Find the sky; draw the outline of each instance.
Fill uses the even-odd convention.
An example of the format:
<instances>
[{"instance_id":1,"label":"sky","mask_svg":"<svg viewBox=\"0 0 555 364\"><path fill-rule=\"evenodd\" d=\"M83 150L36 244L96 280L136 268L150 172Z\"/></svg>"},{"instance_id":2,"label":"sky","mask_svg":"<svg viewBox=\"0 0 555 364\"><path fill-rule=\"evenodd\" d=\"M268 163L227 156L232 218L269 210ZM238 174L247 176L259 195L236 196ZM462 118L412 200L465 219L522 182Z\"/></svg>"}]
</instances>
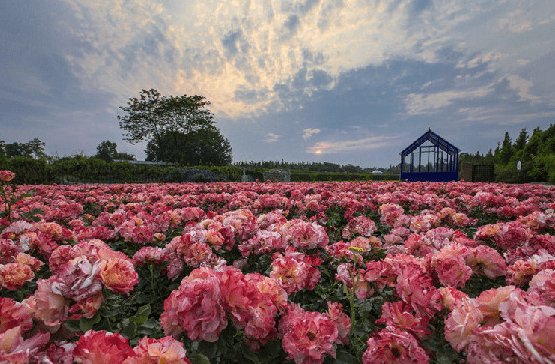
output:
<instances>
[{"instance_id":1,"label":"sky","mask_svg":"<svg viewBox=\"0 0 555 364\"><path fill-rule=\"evenodd\" d=\"M346 0L227 0L156 1L152 0L80 0L16 1L0 0L0 140L23 143L36 137L45 142L48 155L94 154L101 140L116 141L119 150L144 158L145 143L131 144L125 142L116 117L129 98L138 96L141 89L155 88L164 95L203 95L208 99L218 127L232 145L234 161L319 161L377 167L400 163L399 152L430 128L464 152L486 151L496 146L507 130L514 139L521 129L545 128L555 121L555 0L514 1L498 0L487 1L429 0L398 1Z\"/></svg>"}]
</instances>

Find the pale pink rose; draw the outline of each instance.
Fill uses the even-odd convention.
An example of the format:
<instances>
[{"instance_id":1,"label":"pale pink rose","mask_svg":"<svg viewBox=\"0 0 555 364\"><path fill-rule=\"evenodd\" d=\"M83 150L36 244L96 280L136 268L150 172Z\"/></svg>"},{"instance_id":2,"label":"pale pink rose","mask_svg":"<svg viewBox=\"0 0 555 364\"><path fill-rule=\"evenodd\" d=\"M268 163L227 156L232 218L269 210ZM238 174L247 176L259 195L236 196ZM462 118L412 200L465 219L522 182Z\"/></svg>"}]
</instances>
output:
<instances>
[{"instance_id":1,"label":"pale pink rose","mask_svg":"<svg viewBox=\"0 0 555 364\"><path fill-rule=\"evenodd\" d=\"M522 286L528 283L537 272L539 268L536 262L532 260L527 260L519 259L507 268L506 277L507 275L507 283L513 284L518 286Z\"/></svg>"},{"instance_id":2,"label":"pale pink rose","mask_svg":"<svg viewBox=\"0 0 555 364\"><path fill-rule=\"evenodd\" d=\"M131 291L138 282L138 274L135 270L133 263L128 259L110 259L101 261L100 266L100 277L104 285L109 289L115 292L127 294Z\"/></svg>"},{"instance_id":3,"label":"pale pink rose","mask_svg":"<svg viewBox=\"0 0 555 364\"><path fill-rule=\"evenodd\" d=\"M0 333L0 362L5 363L26 363L30 362L30 359L34 357L39 350L48 343L50 337L50 333L38 333L26 339L25 340L22 336L21 326L17 326Z\"/></svg>"},{"instance_id":4,"label":"pale pink rose","mask_svg":"<svg viewBox=\"0 0 555 364\"><path fill-rule=\"evenodd\" d=\"M457 257L451 257L442 259L438 259L435 263L435 269L440 282L443 286L447 286L456 288L459 287L464 287L465 284L472 275L472 269L466 265L463 256L459 256Z\"/></svg>"},{"instance_id":5,"label":"pale pink rose","mask_svg":"<svg viewBox=\"0 0 555 364\"><path fill-rule=\"evenodd\" d=\"M171 364L190 364L189 360L186 356L186 351L184 348L182 343L176 340L171 335L160 339L157 339L145 337L139 340L138 345L133 348L134 354L126 359L122 364L156 364L160 363Z\"/></svg>"},{"instance_id":6,"label":"pale pink rose","mask_svg":"<svg viewBox=\"0 0 555 364\"><path fill-rule=\"evenodd\" d=\"M419 345L417 340L409 333L402 331L395 327L388 326L374 336L369 338L367 344L367 348L363 355L362 360L362 364L385 363L410 363L425 364L429 363L429 358L424 349Z\"/></svg>"},{"instance_id":7,"label":"pale pink rose","mask_svg":"<svg viewBox=\"0 0 555 364\"><path fill-rule=\"evenodd\" d=\"M445 321L445 339L450 343L453 348L459 352L470 342L483 319L483 316L475 300L469 299L460 301L451 312Z\"/></svg>"},{"instance_id":8,"label":"pale pink rose","mask_svg":"<svg viewBox=\"0 0 555 364\"><path fill-rule=\"evenodd\" d=\"M35 275L31 267L25 264L17 263L9 263L4 265L0 265L0 285L4 288L10 290L16 290L20 288L27 282L33 279Z\"/></svg>"},{"instance_id":9,"label":"pale pink rose","mask_svg":"<svg viewBox=\"0 0 555 364\"><path fill-rule=\"evenodd\" d=\"M451 311L455 307L457 303L464 299L469 299L469 296L465 293L451 287L442 287L438 289L441 296L441 300L443 307Z\"/></svg>"},{"instance_id":10,"label":"pale pink rose","mask_svg":"<svg viewBox=\"0 0 555 364\"><path fill-rule=\"evenodd\" d=\"M288 312L282 319L280 326L280 332L283 334L282 343L283 350L288 354L288 358L298 363L323 363L326 354L335 358L335 344L338 339L338 332L337 327L333 320L327 316L316 312L305 311L299 308L292 308Z\"/></svg>"},{"instance_id":11,"label":"pale pink rose","mask_svg":"<svg viewBox=\"0 0 555 364\"><path fill-rule=\"evenodd\" d=\"M15 173L7 170L0 170L0 182L2 182L7 183L12 181L15 177Z\"/></svg>"},{"instance_id":12,"label":"pale pink rose","mask_svg":"<svg viewBox=\"0 0 555 364\"><path fill-rule=\"evenodd\" d=\"M430 330L428 328L429 319L413 314L411 309L402 301L396 302L387 302L382 305L382 314L380 318L376 323L384 324L387 326L393 326L402 330L409 332L417 337L423 338L430 334Z\"/></svg>"},{"instance_id":13,"label":"pale pink rose","mask_svg":"<svg viewBox=\"0 0 555 364\"><path fill-rule=\"evenodd\" d=\"M217 341L220 333L226 328L228 324L218 276L216 272L209 268L199 268L192 271L189 276L184 278L179 288L171 293L169 297L164 301L164 311L160 317L160 322L166 334L174 336L184 331L191 340L203 340L211 342Z\"/></svg>"},{"instance_id":14,"label":"pale pink rose","mask_svg":"<svg viewBox=\"0 0 555 364\"><path fill-rule=\"evenodd\" d=\"M56 275L52 276L52 281L51 285L53 292L74 300L79 301L95 295L102 290L102 286L99 274L100 270L99 262L92 263L84 256L73 259L64 265Z\"/></svg>"},{"instance_id":15,"label":"pale pink rose","mask_svg":"<svg viewBox=\"0 0 555 364\"><path fill-rule=\"evenodd\" d=\"M501 322L500 311L500 305L509 299L510 294L515 290L515 286L508 286L504 287L496 288L484 291L476 298L476 302L483 317L483 325L494 325Z\"/></svg>"},{"instance_id":16,"label":"pale pink rose","mask_svg":"<svg viewBox=\"0 0 555 364\"><path fill-rule=\"evenodd\" d=\"M30 310L24 303L17 302L10 298L0 297L0 334L15 327L19 326L22 333L26 332L32 328L33 324Z\"/></svg>"},{"instance_id":17,"label":"pale pink rose","mask_svg":"<svg viewBox=\"0 0 555 364\"><path fill-rule=\"evenodd\" d=\"M54 292L52 288L52 279L47 280L39 279L37 282L37 288L34 294L23 302L29 307L33 314L34 318L44 323L44 325L52 329L57 329L62 322L67 318L68 308L66 299L60 294Z\"/></svg>"},{"instance_id":18,"label":"pale pink rose","mask_svg":"<svg viewBox=\"0 0 555 364\"><path fill-rule=\"evenodd\" d=\"M535 300L541 303L541 304L555 308L555 269L545 269L534 275L530 282L528 291L528 295L537 299Z\"/></svg>"},{"instance_id":19,"label":"pale pink rose","mask_svg":"<svg viewBox=\"0 0 555 364\"><path fill-rule=\"evenodd\" d=\"M494 249L484 245L480 245L472 249L471 253L466 256L466 264L470 266L477 274L483 274L489 278L495 278L506 274L507 267L505 261L501 255Z\"/></svg>"},{"instance_id":20,"label":"pale pink rose","mask_svg":"<svg viewBox=\"0 0 555 364\"><path fill-rule=\"evenodd\" d=\"M351 326L351 321L350 317L346 315L343 311L343 307L341 303L335 302L327 302L328 307L327 316L334 321L337 326L338 334L338 341L345 345L348 345L349 341Z\"/></svg>"}]
</instances>

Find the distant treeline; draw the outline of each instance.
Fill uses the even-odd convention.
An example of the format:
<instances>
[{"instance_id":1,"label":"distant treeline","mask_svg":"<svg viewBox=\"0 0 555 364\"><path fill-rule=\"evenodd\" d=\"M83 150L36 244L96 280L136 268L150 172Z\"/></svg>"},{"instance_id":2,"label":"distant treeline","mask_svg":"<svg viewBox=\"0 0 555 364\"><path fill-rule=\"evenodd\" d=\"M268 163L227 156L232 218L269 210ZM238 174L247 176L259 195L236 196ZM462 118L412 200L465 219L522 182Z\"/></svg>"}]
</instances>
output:
<instances>
[{"instance_id":1,"label":"distant treeline","mask_svg":"<svg viewBox=\"0 0 555 364\"><path fill-rule=\"evenodd\" d=\"M399 165L391 165L387 168L364 168L350 164L343 165L327 162L288 162L282 161L240 162L225 166L182 166L176 164L160 165L136 164L132 162L117 161L117 159L135 159L132 155L117 152L115 143L107 141L100 143L94 158L83 155L59 158L48 156L44 153L45 143L36 138L26 143L6 143L0 140L0 169L9 169L17 174L16 183L40 184L61 183L103 183L213 181L240 181L244 172L253 179L262 181L264 172L271 169L282 169L291 171L291 181L336 181L359 180L396 180L399 175ZM523 128L513 142L508 132L494 150L490 150L484 154L478 152L476 154L460 153L459 163L482 164L494 165L496 181L516 183L529 182L546 182L555 183L555 125L550 125L545 131L535 127L530 136ZM382 171L381 175L371 174L376 170ZM520 170L516 167L520 162Z\"/></svg>"},{"instance_id":2,"label":"distant treeline","mask_svg":"<svg viewBox=\"0 0 555 364\"><path fill-rule=\"evenodd\" d=\"M288 162L281 160L283 161L263 161L257 162L253 161L247 162L237 162L233 165L243 168L286 169L300 171L322 172L341 173L369 173L373 171L378 170L385 174L400 174L398 165L393 166L391 165L387 168L375 167L377 168L362 168L362 167L350 164L341 165L329 162Z\"/></svg>"},{"instance_id":3,"label":"distant treeline","mask_svg":"<svg viewBox=\"0 0 555 364\"><path fill-rule=\"evenodd\" d=\"M546 182L555 183L555 126L553 123L544 131L538 127L533 130L531 135L523 128L513 142L508 132L506 132L503 141L499 142L494 151L490 150L485 154L476 153L476 154L461 153L459 159L460 164L466 163L475 164L494 164L496 181L513 183L534 182ZM517 168L520 160L520 170Z\"/></svg>"},{"instance_id":4,"label":"distant treeline","mask_svg":"<svg viewBox=\"0 0 555 364\"><path fill-rule=\"evenodd\" d=\"M84 183L138 183L161 182L181 182L240 181L244 172L254 180L263 181L263 174L268 168L257 167L221 166L201 166L187 167L175 165L163 165L139 164L132 162L110 162L95 157L79 156L66 157L57 159L35 159L28 157L16 157L8 158L0 156L0 170L7 169L16 173L15 183L22 184L49 184L56 183L61 184ZM393 180L397 179L399 175L373 175L369 173L332 172L297 170L291 170L291 181L316 181Z\"/></svg>"}]
</instances>

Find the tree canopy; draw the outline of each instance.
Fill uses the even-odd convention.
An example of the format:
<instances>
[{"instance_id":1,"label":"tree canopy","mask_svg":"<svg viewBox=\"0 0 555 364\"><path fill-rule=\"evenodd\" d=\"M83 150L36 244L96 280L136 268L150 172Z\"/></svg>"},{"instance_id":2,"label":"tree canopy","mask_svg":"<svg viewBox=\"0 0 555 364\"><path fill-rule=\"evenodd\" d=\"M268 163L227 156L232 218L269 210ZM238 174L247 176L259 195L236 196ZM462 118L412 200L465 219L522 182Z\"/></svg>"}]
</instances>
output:
<instances>
[{"instance_id":1,"label":"tree canopy","mask_svg":"<svg viewBox=\"0 0 555 364\"><path fill-rule=\"evenodd\" d=\"M149 161L161 160L167 162L171 162L186 165L226 165L230 164L232 159L231 152L231 147L229 143L221 134L217 128L204 128L186 133L171 131L164 133L158 143L153 140L147 145L146 155Z\"/></svg>"},{"instance_id":2,"label":"tree canopy","mask_svg":"<svg viewBox=\"0 0 555 364\"><path fill-rule=\"evenodd\" d=\"M228 141L221 135L219 130L215 125L213 115L207 108L211 103L204 97L198 95L164 96L154 89L146 90L142 89L138 97L133 97L129 99L126 106L120 108L124 114L118 115L119 125L123 129L125 139L132 143L147 141L147 160L173 162L191 165L201 164L216 165L229 164L231 160L231 147Z\"/></svg>"},{"instance_id":3,"label":"tree canopy","mask_svg":"<svg viewBox=\"0 0 555 364\"><path fill-rule=\"evenodd\" d=\"M460 163L468 162L475 164L494 164L497 178L499 181L510 182L536 182L547 181L555 183L555 124L552 124L544 131L537 126L529 136L525 128L521 130L513 143L508 132L506 131L502 142L498 143L494 153L489 152L483 156L479 154L472 156L462 153L460 157ZM521 163L521 169L516 168L519 160Z\"/></svg>"},{"instance_id":4,"label":"tree canopy","mask_svg":"<svg viewBox=\"0 0 555 364\"><path fill-rule=\"evenodd\" d=\"M0 140L0 156L4 156L9 158L16 157L28 157L36 159L42 159L46 158L45 149L45 143L38 139L39 138L35 138L26 143L20 143L16 142L12 143L6 143Z\"/></svg>"},{"instance_id":5,"label":"tree canopy","mask_svg":"<svg viewBox=\"0 0 555 364\"><path fill-rule=\"evenodd\" d=\"M97 153L94 157L110 162L116 160L135 160L135 157L133 155L126 153L121 153L117 151L117 143L107 140L100 143L97 147Z\"/></svg>"}]
</instances>

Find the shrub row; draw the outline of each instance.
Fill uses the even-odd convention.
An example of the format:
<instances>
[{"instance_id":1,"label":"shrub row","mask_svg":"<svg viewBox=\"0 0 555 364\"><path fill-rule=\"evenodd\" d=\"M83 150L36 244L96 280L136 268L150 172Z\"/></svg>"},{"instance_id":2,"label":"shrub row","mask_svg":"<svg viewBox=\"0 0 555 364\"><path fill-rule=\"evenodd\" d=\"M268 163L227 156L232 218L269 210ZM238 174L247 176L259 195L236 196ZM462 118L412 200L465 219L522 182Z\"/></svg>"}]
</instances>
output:
<instances>
[{"instance_id":1,"label":"shrub row","mask_svg":"<svg viewBox=\"0 0 555 364\"><path fill-rule=\"evenodd\" d=\"M138 183L161 182L197 182L220 181L241 181L241 176L245 173L255 180L263 181L264 168L246 169L235 166L216 166L182 167L174 165L151 165L133 164L125 162L108 162L92 157L77 156L63 158L50 162L25 157L5 158L0 158L0 169L7 169L16 173L16 184L45 184L100 183ZM360 173L344 173L301 171L291 170L291 181L296 182L374 180L398 180L398 175L375 175Z\"/></svg>"}]
</instances>

